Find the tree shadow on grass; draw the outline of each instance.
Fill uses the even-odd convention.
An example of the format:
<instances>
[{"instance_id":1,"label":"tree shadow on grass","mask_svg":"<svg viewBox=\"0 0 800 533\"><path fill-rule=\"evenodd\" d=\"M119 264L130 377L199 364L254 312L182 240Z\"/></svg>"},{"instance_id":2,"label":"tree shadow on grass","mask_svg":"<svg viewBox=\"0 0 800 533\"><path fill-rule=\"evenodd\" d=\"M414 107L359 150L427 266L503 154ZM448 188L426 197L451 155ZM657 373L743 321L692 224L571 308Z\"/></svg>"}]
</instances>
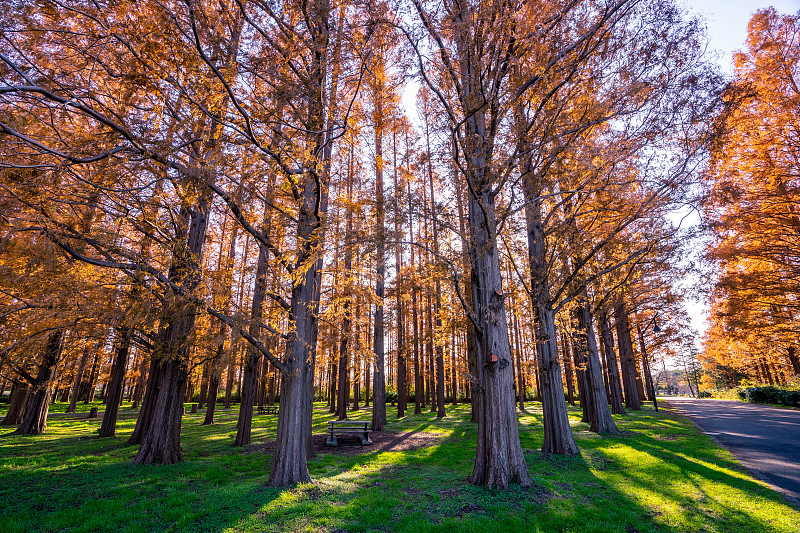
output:
<instances>
[{"instance_id":1,"label":"tree shadow on grass","mask_svg":"<svg viewBox=\"0 0 800 533\"><path fill-rule=\"evenodd\" d=\"M545 456L536 451L541 444L541 427L532 411L519 431L534 484L528 490L514 485L507 491L491 490L468 484L475 452L476 425L468 421L468 409L440 425L428 413L389 421L387 429L414 433L433 428L448 433L431 446L401 451L372 450L358 455L322 453L308 463L314 483L283 490L266 486L272 459L270 453L245 453L224 437L234 425L227 423L214 427L184 424L183 442L188 460L177 465L144 467L130 464L137 447L123 445L126 435L111 439L86 438L93 426L84 422L54 422L52 438L16 437L0 445L0 530L5 531L235 531L445 531L571 531L594 532L727 531L791 531L714 493L714 484L727 484L759 503L779 507L779 497L728 466L713 463L726 458L716 452L690 450L698 436L675 424L641 416L620 419L623 425L651 424L664 432L675 431L689 438L663 442L651 435L627 430L622 437L577 436L584 453L577 457ZM315 412L315 431L324 431L327 418L320 407ZM260 438L275 438L271 428L259 428ZM36 466L25 467L24 458L30 452Z\"/></svg>"}]
</instances>

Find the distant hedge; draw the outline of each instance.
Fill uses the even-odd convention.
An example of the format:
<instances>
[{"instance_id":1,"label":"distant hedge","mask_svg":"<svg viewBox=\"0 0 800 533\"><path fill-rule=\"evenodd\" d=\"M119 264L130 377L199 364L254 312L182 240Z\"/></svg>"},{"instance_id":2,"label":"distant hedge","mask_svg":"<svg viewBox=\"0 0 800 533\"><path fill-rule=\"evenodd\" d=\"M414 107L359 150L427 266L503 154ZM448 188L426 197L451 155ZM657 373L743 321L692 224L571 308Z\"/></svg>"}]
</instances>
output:
<instances>
[{"instance_id":1,"label":"distant hedge","mask_svg":"<svg viewBox=\"0 0 800 533\"><path fill-rule=\"evenodd\" d=\"M772 386L763 386L759 387L749 387L741 389L738 393L741 399L752 403L764 403L796 407L800 407L800 391L783 389Z\"/></svg>"}]
</instances>

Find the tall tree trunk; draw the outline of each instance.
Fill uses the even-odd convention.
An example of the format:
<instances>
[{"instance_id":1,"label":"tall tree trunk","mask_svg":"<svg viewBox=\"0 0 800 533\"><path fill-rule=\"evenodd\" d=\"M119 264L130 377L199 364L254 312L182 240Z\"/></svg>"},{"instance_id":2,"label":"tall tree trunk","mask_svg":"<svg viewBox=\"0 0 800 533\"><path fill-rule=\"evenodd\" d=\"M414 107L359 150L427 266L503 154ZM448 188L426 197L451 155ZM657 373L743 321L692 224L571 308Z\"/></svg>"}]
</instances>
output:
<instances>
[{"instance_id":1,"label":"tall tree trunk","mask_svg":"<svg viewBox=\"0 0 800 533\"><path fill-rule=\"evenodd\" d=\"M575 406L575 381L573 378L573 366L571 363L571 359L568 340L566 334L567 333L562 333L562 355L565 371L565 378L567 386L567 400L570 405Z\"/></svg>"},{"instance_id":2,"label":"tall tree trunk","mask_svg":"<svg viewBox=\"0 0 800 533\"><path fill-rule=\"evenodd\" d=\"M637 410L641 409L641 399L637 382L637 372L634 353L631 339L628 315L624 302L620 301L615 308L615 318L616 322L617 338L622 369L622 381L625 398L625 407L632 410Z\"/></svg>"},{"instance_id":3,"label":"tall tree trunk","mask_svg":"<svg viewBox=\"0 0 800 533\"><path fill-rule=\"evenodd\" d=\"M299 211L297 215L296 249L297 267L293 274L289 320L290 328L287 337L276 438L277 442L273 465L268 482L271 486L284 486L310 481L306 459L314 454L311 439L313 404L313 382L317 343L319 303L322 287L322 260L328 207L329 171L333 139L323 131L332 132L333 105L326 129L324 110L324 91L327 66L328 32L323 31L314 37L314 59L309 65L309 89L306 143L310 157L305 163L305 171L299 179ZM343 12L338 19L339 30L333 57L331 89L328 102L336 102L336 82L338 78L338 58L344 21ZM318 6L322 20L315 21L327 27L331 23L329 2L321 2Z\"/></svg>"},{"instance_id":4,"label":"tall tree trunk","mask_svg":"<svg viewBox=\"0 0 800 533\"><path fill-rule=\"evenodd\" d=\"M336 416L338 420L343 420L347 419L347 410L349 406L350 396L349 369L349 355L348 344L351 331L350 308L350 302L348 298L344 305L344 314L341 337L339 347L338 392Z\"/></svg>"},{"instance_id":5,"label":"tall tree trunk","mask_svg":"<svg viewBox=\"0 0 800 533\"><path fill-rule=\"evenodd\" d=\"M318 190L314 185L315 179L307 174L303 184L303 197L298 228L298 247L302 251L298 264L310 264L303 275L293 282L290 321L295 327L289 331L286 343L284 364L286 368L282 378L276 452L268 484L272 486L284 486L310 481L307 464L310 451L314 363L312 351L315 346L317 321L315 300L319 294L318 284L322 280L318 274L320 263L314 255L320 252L322 235L317 224L321 222L314 214L315 200L328 193L324 190ZM327 197L322 197L319 203L327 210Z\"/></svg>"},{"instance_id":6,"label":"tall tree trunk","mask_svg":"<svg viewBox=\"0 0 800 533\"><path fill-rule=\"evenodd\" d=\"M37 435L43 433L47 426L47 418L52 390L52 385L56 378L57 366L61 351L64 334L64 329L57 329L48 336L44 354L37 375L32 382L20 426L11 434L18 435Z\"/></svg>"},{"instance_id":7,"label":"tall tree trunk","mask_svg":"<svg viewBox=\"0 0 800 533\"><path fill-rule=\"evenodd\" d=\"M271 406L275 406L276 392L276 374L273 370L269 375L268 396L267 405Z\"/></svg>"},{"instance_id":8,"label":"tall tree trunk","mask_svg":"<svg viewBox=\"0 0 800 533\"><path fill-rule=\"evenodd\" d=\"M792 366L795 375L800 376L800 358L797 354L797 350L795 346L789 346L785 349L787 349L787 356Z\"/></svg>"},{"instance_id":9,"label":"tall tree trunk","mask_svg":"<svg viewBox=\"0 0 800 533\"><path fill-rule=\"evenodd\" d=\"M426 351L427 355L426 361L428 366L427 370L428 382L427 392L432 413L437 411L437 403L438 397L435 390L437 385L435 373L434 339L433 318L433 306L430 288L426 289L426 298L427 302L425 316L427 319L427 347Z\"/></svg>"},{"instance_id":10,"label":"tall tree trunk","mask_svg":"<svg viewBox=\"0 0 800 533\"><path fill-rule=\"evenodd\" d=\"M219 386L221 378L221 370L217 368L213 368L209 378L209 384L207 402L207 407L203 425L210 425L214 424L214 419L218 393L219 393Z\"/></svg>"},{"instance_id":11,"label":"tall tree trunk","mask_svg":"<svg viewBox=\"0 0 800 533\"><path fill-rule=\"evenodd\" d=\"M143 400L134 430L128 440L127 444L141 444L147 427L149 427L158 394L159 385L161 370L161 365L157 358L157 353L152 353Z\"/></svg>"},{"instance_id":12,"label":"tall tree trunk","mask_svg":"<svg viewBox=\"0 0 800 533\"><path fill-rule=\"evenodd\" d=\"M149 464L153 463L170 464L178 462L182 459L182 453L180 445L180 429L183 412L183 398L187 384L188 370L186 363L177 357L170 357L160 362L160 370L159 388L155 401L149 426L145 431L140 449L135 458L134 462L140 464ZM176 338L169 334L166 339L175 343ZM190 319L186 319L182 325L186 325ZM185 328L180 328L185 334ZM182 352L183 356L189 355Z\"/></svg>"},{"instance_id":13,"label":"tall tree trunk","mask_svg":"<svg viewBox=\"0 0 800 533\"><path fill-rule=\"evenodd\" d=\"M582 339L576 337L576 333L573 331L572 343L573 365L575 369L577 387L582 414L581 423L590 423L591 419L590 415L592 400L588 387L586 372L587 361L584 354L585 348L581 346Z\"/></svg>"},{"instance_id":14,"label":"tall tree trunk","mask_svg":"<svg viewBox=\"0 0 800 533\"><path fill-rule=\"evenodd\" d=\"M159 367L157 387L157 393L148 425L142 428L141 445L134 461L139 464L161 463L171 464L182 460L180 444L180 429L183 412L183 401L188 380L188 366L190 354L189 338L194 328L197 311L196 306L185 298L176 295L176 303L163 323L154 359ZM207 193L201 192L195 207L181 207L180 219L186 226L186 249L177 252L170 269L169 278L191 292L201 283L199 272L208 223L210 199Z\"/></svg>"},{"instance_id":15,"label":"tall tree trunk","mask_svg":"<svg viewBox=\"0 0 800 533\"><path fill-rule=\"evenodd\" d=\"M441 318L442 296L441 283L437 276L435 282L435 304L431 310L429 301L429 325L431 336L430 345L431 349L435 344L435 402L437 414L437 418L443 418L446 414L444 387L445 378L444 373L444 357L442 341L436 342L435 331L441 330L442 324ZM432 166L432 155L430 143L430 130L428 100L424 99L425 104L423 115L425 126L425 135L427 155L427 168L430 204L429 204L434 262L439 262L439 237L438 232L437 209L435 199L434 180ZM433 329L430 313L436 314L436 330ZM433 349L429 355L433 357ZM433 364L431 373L433 378Z\"/></svg>"},{"instance_id":16,"label":"tall tree trunk","mask_svg":"<svg viewBox=\"0 0 800 533\"><path fill-rule=\"evenodd\" d=\"M259 373L261 366L262 353L252 345L248 343L246 349L242 383L240 393L240 403L237 424L237 431L234 442L234 446L242 446L250 444L253 410L257 388ZM266 294L266 277L269 266L268 261L268 252L265 246L260 244L256 270L256 279L252 299L250 316L252 321L248 333L255 338L260 338L260 328L257 324L263 318L263 307ZM268 224L266 220L261 232L268 233Z\"/></svg>"},{"instance_id":17,"label":"tall tree trunk","mask_svg":"<svg viewBox=\"0 0 800 533\"><path fill-rule=\"evenodd\" d=\"M451 370L450 374L451 384L452 402L453 406L458 405L458 381L457 360L456 349L457 351L456 338L456 326L454 321L451 324L451 362L450 360Z\"/></svg>"},{"instance_id":18,"label":"tall tree trunk","mask_svg":"<svg viewBox=\"0 0 800 533\"><path fill-rule=\"evenodd\" d=\"M240 367L237 365L238 355L240 350L239 333L232 330L231 333L226 383L225 402L225 409L230 409L233 393L233 388L236 377L237 369ZM237 306L240 310L243 306L244 290L244 281L246 276L244 274L244 266L249 256L249 252L251 239L246 237L245 240L245 246L243 256L243 266L239 286L237 300L238 304Z\"/></svg>"},{"instance_id":19,"label":"tall tree trunk","mask_svg":"<svg viewBox=\"0 0 800 533\"><path fill-rule=\"evenodd\" d=\"M132 336L132 330L126 326L121 326L117 329L118 333L118 344L116 356L112 365L109 387L107 393L107 403L99 433L99 437L112 437L115 435L118 413L123 391L122 388L124 382Z\"/></svg>"},{"instance_id":20,"label":"tall tree trunk","mask_svg":"<svg viewBox=\"0 0 800 533\"><path fill-rule=\"evenodd\" d=\"M469 481L475 484L506 489L511 482L528 487L532 482L520 443L511 369L511 358L499 253L494 184L491 172L492 134L486 130L486 110L482 107L465 119L465 156L468 172L465 178L470 184L467 206L467 219L469 228L472 308L468 311L475 326L477 340L475 396L480 396L478 415L478 434L473 472ZM462 12L457 13L456 25L461 28L456 37L460 68L466 99L471 100L481 93L478 68L473 62L471 32Z\"/></svg>"},{"instance_id":21,"label":"tall tree trunk","mask_svg":"<svg viewBox=\"0 0 800 533\"><path fill-rule=\"evenodd\" d=\"M472 280L471 288L477 335L477 359L476 363L477 393L480 397L478 420L478 441L471 483L506 489L512 481L528 487L532 481L520 446L511 367L511 357L497 241L494 199L488 188L484 185L469 197L468 210ZM477 120L472 129L481 136L482 120ZM480 160L472 166L479 173L486 170ZM486 183L480 177L475 183Z\"/></svg>"},{"instance_id":22,"label":"tall tree trunk","mask_svg":"<svg viewBox=\"0 0 800 533\"><path fill-rule=\"evenodd\" d=\"M100 359L102 351L98 345L93 361L87 381L84 386L84 391L82 395L84 399L84 404L90 404L94 399L96 384L99 373Z\"/></svg>"},{"instance_id":23,"label":"tall tree trunk","mask_svg":"<svg viewBox=\"0 0 800 533\"><path fill-rule=\"evenodd\" d=\"M647 360L647 352L644 338L644 334L639 324L637 324L637 331L640 343L642 362L642 373L644 376L644 384L645 399L649 401L654 401L653 392L654 390L652 382L652 377L649 371L650 366Z\"/></svg>"},{"instance_id":24,"label":"tall tree trunk","mask_svg":"<svg viewBox=\"0 0 800 533\"><path fill-rule=\"evenodd\" d=\"M373 342L373 350L375 354L375 363L373 393L372 430L382 432L386 423L385 376L384 308L384 298L385 290L384 283L386 255L385 212L383 173L384 164L383 160L382 139L384 122L383 111L383 76L376 76L377 82L374 86L375 92L374 97L375 149L376 171L375 181L376 201L376 281L375 289L376 301ZM383 65L381 56L378 64Z\"/></svg>"},{"instance_id":25,"label":"tall tree trunk","mask_svg":"<svg viewBox=\"0 0 800 533\"><path fill-rule=\"evenodd\" d=\"M580 313L579 328L586 336L587 343L586 348L587 368L586 373L588 393L591 398L590 431L600 433L617 434L619 431L611 415L606 394L602 368L600 362L596 338L592 322L592 318L589 301L584 301L579 309Z\"/></svg>"},{"instance_id":26,"label":"tall tree trunk","mask_svg":"<svg viewBox=\"0 0 800 533\"><path fill-rule=\"evenodd\" d=\"M143 353L139 365L139 372L133 396L133 402L138 406L142 399L144 394L144 390L146 382L148 365L148 356Z\"/></svg>"},{"instance_id":27,"label":"tall tree trunk","mask_svg":"<svg viewBox=\"0 0 800 533\"><path fill-rule=\"evenodd\" d=\"M359 404L360 400L361 388L361 354L360 344L361 334L360 328L361 320L361 313L362 305L359 303L356 307L354 342L352 351L353 355L353 401L352 410L357 411L360 409ZM366 330L369 331L369 326Z\"/></svg>"},{"instance_id":28,"label":"tall tree trunk","mask_svg":"<svg viewBox=\"0 0 800 533\"><path fill-rule=\"evenodd\" d=\"M83 377L89 354L89 345L87 344L84 348L83 352L79 361L79 365L74 379L70 401L70 403L66 411L68 413L75 413L79 394L80 394Z\"/></svg>"},{"instance_id":29,"label":"tall tree trunk","mask_svg":"<svg viewBox=\"0 0 800 533\"><path fill-rule=\"evenodd\" d=\"M404 417L407 406L407 387L406 380L407 374L405 336L405 326L403 318L404 311L402 301L401 254L399 242L395 250L396 271L395 280L396 304L396 322L397 338L396 342L397 360L397 417L400 418ZM395 214L395 232L400 236L398 219L400 214ZM395 178L395 188L397 188L397 181Z\"/></svg>"},{"instance_id":30,"label":"tall tree trunk","mask_svg":"<svg viewBox=\"0 0 800 533\"><path fill-rule=\"evenodd\" d=\"M338 383L338 357L332 360L330 391L330 404L329 413L334 414L338 412L337 409L338 391L337 387ZM336 353L338 354L338 345L336 345L337 349Z\"/></svg>"},{"instance_id":31,"label":"tall tree trunk","mask_svg":"<svg viewBox=\"0 0 800 533\"><path fill-rule=\"evenodd\" d=\"M526 171L523 182L523 192L526 203L525 214L533 306L534 332L539 371L539 379L543 412L544 438L542 452L549 454L578 454L579 450L571 431L565 400L558 353L554 311L552 305L548 277L549 273L541 201L542 186L534 181L534 176Z\"/></svg>"},{"instance_id":32,"label":"tall tree trunk","mask_svg":"<svg viewBox=\"0 0 800 533\"><path fill-rule=\"evenodd\" d=\"M521 341L521 332L517 315L517 311L516 302L514 302L514 311L512 314L512 323L514 332L515 344L515 351L517 371L518 393L518 403L520 411L525 411L525 396L527 381L524 370L521 355L522 350Z\"/></svg>"},{"instance_id":33,"label":"tall tree trunk","mask_svg":"<svg viewBox=\"0 0 800 533\"><path fill-rule=\"evenodd\" d=\"M19 425L22 421L30 391L30 385L25 379L15 379L12 384L11 394L9 400L9 409L6 415L0 425L5 426Z\"/></svg>"},{"instance_id":34,"label":"tall tree trunk","mask_svg":"<svg viewBox=\"0 0 800 533\"><path fill-rule=\"evenodd\" d=\"M464 201L462 197L464 188L459 179L459 169L455 162L456 154L454 143L451 148L453 161L452 171L458 215L462 255L462 263L465 274L465 294L468 307L474 307L471 297L472 293L469 287L472 277L470 272L471 268L469 256L469 244L467 238L467 219L464 207ZM472 389L475 384L477 352L477 342L474 324L467 318L466 323L466 329L467 375L467 383L465 389L465 394L470 403L471 411L471 422L478 422L478 417L480 397L474 394Z\"/></svg>"},{"instance_id":35,"label":"tall tree trunk","mask_svg":"<svg viewBox=\"0 0 800 533\"><path fill-rule=\"evenodd\" d=\"M202 409L206 403L206 399L208 391L209 369L209 361L206 361L202 366L202 370L200 382L200 389L198 403L198 409Z\"/></svg>"},{"instance_id":36,"label":"tall tree trunk","mask_svg":"<svg viewBox=\"0 0 800 533\"><path fill-rule=\"evenodd\" d=\"M626 414L623 401L622 388L616 356L613 341L613 336L610 328L607 313L602 309L598 318L600 325L602 342L606 359L606 368L608 376L610 395L611 410L612 414Z\"/></svg>"},{"instance_id":37,"label":"tall tree trunk","mask_svg":"<svg viewBox=\"0 0 800 533\"><path fill-rule=\"evenodd\" d=\"M407 349L405 343L405 335L404 312L402 295L403 291L402 262L402 227L401 202L402 190L398 179L397 148L397 125L393 129L393 164L394 204L394 229L396 237L395 252L395 285L396 307L396 326L397 396L397 418L404 418L407 407L407 385L406 381L407 375Z\"/></svg>"},{"instance_id":38,"label":"tall tree trunk","mask_svg":"<svg viewBox=\"0 0 800 533\"><path fill-rule=\"evenodd\" d=\"M350 352L349 346L352 335L352 322L351 318L354 294L352 289L353 267L353 255L355 243L353 223L353 213L352 206L348 206L346 213L346 223L343 264L344 275L346 276L344 301L342 312L342 326L339 347L338 389L337 408L336 414L339 421L347 419L347 412L350 400L350 370L349 366ZM352 198L353 192L354 170L354 151L351 145L349 156L347 176L347 195Z\"/></svg>"}]
</instances>

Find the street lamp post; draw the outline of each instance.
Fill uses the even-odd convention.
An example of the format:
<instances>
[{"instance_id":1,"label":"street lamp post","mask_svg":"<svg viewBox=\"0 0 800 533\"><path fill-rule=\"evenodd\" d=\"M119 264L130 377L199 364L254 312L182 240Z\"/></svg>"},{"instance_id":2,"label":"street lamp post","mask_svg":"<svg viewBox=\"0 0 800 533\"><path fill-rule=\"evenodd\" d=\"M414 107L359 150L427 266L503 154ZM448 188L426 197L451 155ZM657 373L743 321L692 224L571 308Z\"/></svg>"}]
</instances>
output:
<instances>
[{"instance_id":1,"label":"street lamp post","mask_svg":"<svg viewBox=\"0 0 800 533\"><path fill-rule=\"evenodd\" d=\"M646 346L644 340L644 334L640 332L642 337L641 342L643 353L643 358L645 366L645 370L650 379L650 390L653 401L655 411L658 412L658 406L654 382L650 367L649 358L646 351ZM655 314L652 319L645 325L644 331L645 333L652 322L653 325L653 331L657 333L661 331L657 324L655 324L656 316Z\"/></svg>"}]
</instances>

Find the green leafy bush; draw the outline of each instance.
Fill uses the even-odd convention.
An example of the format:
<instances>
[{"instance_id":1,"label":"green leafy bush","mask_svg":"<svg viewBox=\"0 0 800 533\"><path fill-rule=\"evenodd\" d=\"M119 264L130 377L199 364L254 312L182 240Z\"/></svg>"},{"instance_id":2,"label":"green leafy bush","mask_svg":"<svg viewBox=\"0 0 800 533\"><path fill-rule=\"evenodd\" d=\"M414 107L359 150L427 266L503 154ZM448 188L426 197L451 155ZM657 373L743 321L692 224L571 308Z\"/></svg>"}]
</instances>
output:
<instances>
[{"instance_id":1,"label":"green leafy bush","mask_svg":"<svg viewBox=\"0 0 800 533\"><path fill-rule=\"evenodd\" d=\"M739 391L739 397L742 399L752 403L760 403L800 407L800 391L794 390L789 390L772 386L759 386L757 387L748 387L744 388Z\"/></svg>"}]
</instances>

